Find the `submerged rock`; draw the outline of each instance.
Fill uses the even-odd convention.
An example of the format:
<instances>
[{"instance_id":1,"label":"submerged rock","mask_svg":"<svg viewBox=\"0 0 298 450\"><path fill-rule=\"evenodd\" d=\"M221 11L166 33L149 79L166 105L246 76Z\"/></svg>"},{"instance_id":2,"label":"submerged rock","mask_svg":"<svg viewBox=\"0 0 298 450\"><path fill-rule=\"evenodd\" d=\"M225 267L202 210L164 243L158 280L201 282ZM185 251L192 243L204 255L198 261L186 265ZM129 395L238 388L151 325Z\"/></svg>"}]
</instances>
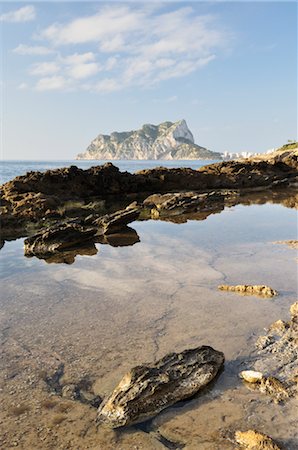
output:
<instances>
[{"instance_id":1,"label":"submerged rock","mask_svg":"<svg viewBox=\"0 0 298 450\"><path fill-rule=\"evenodd\" d=\"M98 411L98 421L105 423L112 428L116 428L141 422L155 416L164 409L181 400L191 397L213 380L223 365L224 361L224 354L207 346L202 346L191 350L186 350L180 353L172 353L151 365L144 365L135 367L125 375L113 392L102 404Z\"/></svg>"},{"instance_id":2,"label":"submerged rock","mask_svg":"<svg viewBox=\"0 0 298 450\"><path fill-rule=\"evenodd\" d=\"M280 450L280 447L276 444L274 442L270 437L264 434L254 430L249 430L244 432L240 431L236 431L235 435L235 439L238 444L244 449L251 450Z\"/></svg>"},{"instance_id":3,"label":"submerged rock","mask_svg":"<svg viewBox=\"0 0 298 450\"><path fill-rule=\"evenodd\" d=\"M243 294L256 295L264 297L272 297L278 295L277 291L268 286L264 285L219 285L218 288L219 290L235 292Z\"/></svg>"}]
</instances>

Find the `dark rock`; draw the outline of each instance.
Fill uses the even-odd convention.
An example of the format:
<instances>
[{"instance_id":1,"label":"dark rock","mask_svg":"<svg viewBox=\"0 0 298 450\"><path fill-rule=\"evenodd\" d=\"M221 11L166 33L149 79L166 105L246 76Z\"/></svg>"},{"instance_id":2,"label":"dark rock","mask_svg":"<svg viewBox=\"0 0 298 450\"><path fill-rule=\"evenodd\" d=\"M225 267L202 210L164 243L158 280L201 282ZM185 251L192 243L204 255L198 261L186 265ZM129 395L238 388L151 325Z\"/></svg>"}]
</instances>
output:
<instances>
[{"instance_id":1,"label":"dark rock","mask_svg":"<svg viewBox=\"0 0 298 450\"><path fill-rule=\"evenodd\" d=\"M72 222L62 223L51 228L42 231L24 240L24 250L25 256L49 256L58 252L62 252L73 247L80 245L85 242L92 239L95 235L97 230L95 227L84 227L82 224L71 221Z\"/></svg>"},{"instance_id":2,"label":"dark rock","mask_svg":"<svg viewBox=\"0 0 298 450\"><path fill-rule=\"evenodd\" d=\"M120 231L128 224L136 220L139 216L141 208L139 207L135 207L131 208L129 207L124 210L121 210L114 213L106 215L97 219L93 220L93 225L98 227L100 231L97 232L98 235L102 234L105 235L110 235L116 233Z\"/></svg>"},{"instance_id":3,"label":"dark rock","mask_svg":"<svg viewBox=\"0 0 298 450\"><path fill-rule=\"evenodd\" d=\"M87 242L83 244L78 244L78 248L73 248L70 250L65 250L57 252L53 254L35 254L35 256L40 259L44 259L46 263L50 264L52 263L56 264L59 263L71 265L75 262L75 258L80 255L85 256L92 256L97 254L98 250L93 242Z\"/></svg>"},{"instance_id":4,"label":"dark rock","mask_svg":"<svg viewBox=\"0 0 298 450\"><path fill-rule=\"evenodd\" d=\"M131 174L127 172L120 172L118 168L109 163L84 170L74 166L42 172L30 172L25 175L17 177L1 186L1 209L2 233L7 234L6 227L10 231L14 222L18 228L21 220L25 222L23 227L33 222L41 221L46 215L49 220L59 217L66 217L68 213L64 206L68 202L86 201L94 198L97 200L110 198L118 201L122 197L133 195L174 192L195 191L203 192L208 190L221 189L274 188L284 189L289 183L297 178L298 158L297 149L290 150L285 148L271 154L237 161L227 161L207 166L197 170L187 168L171 169L160 167Z\"/></svg>"},{"instance_id":5,"label":"dark rock","mask_svg":"<svg viewBox=\"0 0 298 450\"><path fill-rule=\"evenodd\" d=\"M139 215L140 207L117 211L116 213L98 217L91 215L84 219L75 219L60 223L52 227L46 229L24 240L24 252L25 256L36 256L40 258L45 259L49 262L62 262L70 264L74 262L74 259L77 254L96 254L97 252L94 242L106 240L104 243L108 243L107 236L115 234L115 239L110 238L113 243L120 242L121 231L123 231L123 239L122 243L129 241L134 243L139 241L137 234L133 234L126 224L135 220Z\"/></svg>"},{"instance_id":6,"label":"dark rock","mask_svg":"<svg viewBox=\"0 0 298 450\"><path fill-rule=\"evenodd\" d=\"M139 242L140 242L140 238L135 230L129 227L125 226L118 232L116 232L111 234L99 236L96 238L96 242L97 242L104 245L105 244L109 245L113 247L120 247L131 246Z\"/></svg>"},{"instance_id":7,"label":"dark rock","mask_svg":"<svg viewBox=\"0 0 298 450\"><path fill-rule=\"evenodd\" d=\"M214 192L201 194L194 192L186 192L182 193L154 194L145 199L143 203L145 207L151 209L151 218L159 218L168 217L200 211L198 212L208 211L217 208L219 204L223 210L224 204L224 196L220 193L216 193Z\"/></svg>"},{"instance_id":8,"label":"dark rock","mask_svg":"<svg viewBox=\"0 0 298 450\"><path fill-rule=\"evenodd\" d=\"M154 416L167 407L181 400L191 397L213 380L223 365L224 361L224 354L207 346L203 346L190 350L186 350L180 353L172 353L151 365L137 366L127 373L109 397L103 402L98 411L98 421L103 422L113 428L129 425L143 421Z\"/></svg>"}]
</instances>

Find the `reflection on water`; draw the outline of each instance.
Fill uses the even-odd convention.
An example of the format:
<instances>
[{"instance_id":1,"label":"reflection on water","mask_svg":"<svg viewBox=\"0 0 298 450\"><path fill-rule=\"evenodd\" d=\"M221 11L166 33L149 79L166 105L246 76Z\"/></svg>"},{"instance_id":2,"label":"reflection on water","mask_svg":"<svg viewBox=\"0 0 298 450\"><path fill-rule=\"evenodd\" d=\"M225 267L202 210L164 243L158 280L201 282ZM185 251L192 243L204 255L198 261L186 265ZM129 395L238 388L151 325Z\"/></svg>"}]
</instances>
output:
<instances>
[{"instance_id":1,"label":"reflection on water","mask_svg":"<svg viewBox=\"0 0 298 450\"><path fill-rule=\"evenodd\" d=\"M268 403L268 399L246 389L239 381L238 372L243 369L256 337L271 323L280 318L286 319L289 306L295 299L297 282L295 252L286 246L271 244L276 241L296 238L296 211L279 205L266 204L250 206L239 205L208 216L206 220L193 220L178 225L167 221L135 221L127 243L140 238L139 245L118 247L116 241L93 243L94 255L78 254L74 265L48 264L36 258L25 259L22 254L22 240L6 243L0 253L1 275L1 305L0 324L2 344L0 382L2 387L1 398L0 424L4 426L1 448L8 448L15 440L20 448L129 449L133 448L156 449L165 448L155 433L160 434L168 441L198 450L234 449L233 443L222 437L228 430L258 428L275 438L283 441L290 450L297 448L297 433L292 400L284 406ZM225 371L210 390L190 401L162 413L151 422L147 432L138 427L116 432L95 427L96 410L90 406L50 393L43 374L53 374L60 363L65 367L60 382L62 386L75 386L88 377L94 394L102 396L110 392L128 369L138 364L157 360L170 351L179 351L203 344L210 345L224 353L226 357ZM217 290L217 285L222 284L266 284L278 290L281 295L271 300L233 296ZM18 415L17 404L26 409Z\"/></svg>"}]
</instances>

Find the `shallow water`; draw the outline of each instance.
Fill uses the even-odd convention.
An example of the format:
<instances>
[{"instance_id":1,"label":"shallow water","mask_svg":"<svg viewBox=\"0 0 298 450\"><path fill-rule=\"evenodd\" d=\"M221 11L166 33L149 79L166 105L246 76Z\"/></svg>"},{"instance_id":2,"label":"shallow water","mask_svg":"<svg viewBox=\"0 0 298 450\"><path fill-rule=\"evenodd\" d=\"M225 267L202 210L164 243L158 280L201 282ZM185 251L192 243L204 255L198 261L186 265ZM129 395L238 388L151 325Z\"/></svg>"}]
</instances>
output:
<instances>
[{"instance_id":1,"label":"shallow water","mask_svg":"<svg viewBox=\"0 0 298 450\"><path fill-rule=\"evenodd\" d=\"M0 329L2 338L1 366L2 406L0 423L3 428L1 448L9 448L17 444L19 448L66 449L148 449L171 448L204 449L233 449L234 445L229 439L230 430L254 428L286 443L288 449L298 448L298 435L295 425L296 414L292 401L284 405L276 405L265 396L249 390L239 382L238 373L246 367L245 362L254 347L255 338L263 333L263 329L279 318L287 319L289 307L297 296L297 265L294 250L282 245L274 245L274 241L296 239L297 216L295 210L279 205L267 204L227 208L219 214L213 214L203 221L190 221L184 224L156 221L136 222L130 225L138 232L140 242L128 247L115 247L97 244L98 254L91 256L76 256L74 264L48 264L44 261L23 256L23 241L6 242L0 253L1 293ZM58 360L64 364L63 384L74 384L85 378L90 379L95 393L104 396L112 390L127 370L138 364L155 361L170 352L200 345L209 345L224 352L226 359L225 370L205 393L165 411L144 425L114 432L95 425L96 409L75 401L64 399L50 392L41 374L51 371ZM280 295L272 300L217 291L217 285L222 284L266 284L278 290ZM16 414L16 405L26 408L22 414ZM55 406L46 406L50 397Z\"/></svg>"}]
</instances>

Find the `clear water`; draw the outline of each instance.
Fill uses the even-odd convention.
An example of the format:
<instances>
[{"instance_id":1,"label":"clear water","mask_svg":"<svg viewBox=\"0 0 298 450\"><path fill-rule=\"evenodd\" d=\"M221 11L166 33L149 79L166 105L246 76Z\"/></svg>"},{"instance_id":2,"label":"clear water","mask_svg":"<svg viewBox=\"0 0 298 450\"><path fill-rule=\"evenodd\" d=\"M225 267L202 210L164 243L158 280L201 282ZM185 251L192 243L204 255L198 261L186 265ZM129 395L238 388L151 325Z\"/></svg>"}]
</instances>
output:
<instances>
[{"instance_id":1,"label":"clear water","mask_svg":"<svg viewBox=\"0 0 298 450\"><path fill-rule=\"evenodd\" d=\"M250 391L239 381L238 372L243 369L256 339L269 324L280 318L287 319L289 307L297 298L297 267L295 251L283 245L275 245L274 241L296 239L297 212L280 204L267 204L261 205L239 205L211 215L205 220L177 224L153 220L131 224L140 237L140 242L128 247L113 247L96 243L98 253L92 256L77 256L73 265L49 264L42 260L23 257L23 239L6 243L0 252L0 331L2 349L0 363L1 404L0 427L4 425L0 447L7 448L16 440L20 448L130 449L135 448L153 450L162 448L154 432L160 433L169 441L182 443L188 448L203 450L231 450L235 448L232 442L221 438L223 430L256 428L283 442L288 450L294 450L298 444L295 409L292 402L276 406L265 396ZM149 434L137 427L115 432L95 427L96 410L80 403L51 394L40 376L42 370L50 373L57 360L64 362L65 370L62 382L68 384L77 383L85 377L91 378L94 392L102 396L108 394L132 366L157 360L169 352L198 346L205 344L224 352L226 359L224 372L210 390L177 408L171 408L158 415L149 425ZM235 284L269 284L281 294L273 299L249 297L218 291L217 286L222 283ZM6 174L19 174L37 167L41 170L49 168L41 162L23 163L6 163ZM16 417L11 411L12 405L28 405L28 412ZM130 164L124 160L122 168L132 172L145 167L138 161ZM55 407L48 407L45 402L54 398ZM77 162L86 167L93 163Z\"/></svg>"}]
</instances>

